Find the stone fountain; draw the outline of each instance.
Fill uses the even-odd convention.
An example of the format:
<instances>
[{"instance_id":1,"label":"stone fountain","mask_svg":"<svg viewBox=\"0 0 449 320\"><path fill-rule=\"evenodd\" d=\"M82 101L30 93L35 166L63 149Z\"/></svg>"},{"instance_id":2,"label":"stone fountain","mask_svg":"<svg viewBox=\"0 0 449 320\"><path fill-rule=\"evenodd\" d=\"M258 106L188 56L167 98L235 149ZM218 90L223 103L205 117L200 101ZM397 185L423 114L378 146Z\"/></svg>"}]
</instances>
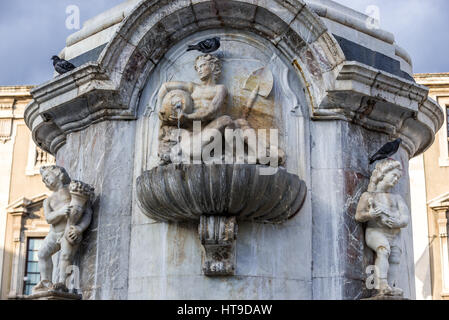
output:
<instances>
[{"instance_id":1,"label":"stone fountain","mask_svg":"<svg viewBox=\"0 0 449 320\"><path fill-rule=\"evenodd\" d=\"M85 299L356 299L372 297L373 293L366 285L366 269L375 263L375 253L365 242L366 226L356 219L357 205L368 186L373 169L368 158L388 141L401 138L403 142L393 159L401 164L402 177L390 191L410 206L408 160L425 151L431 144L445 117L437 103L428 97L428 90L414 82L410 56L395 41L391 32L366 26L367 16L328 0L219 0L178 0L168 1L130 0L88 22L84 28L70 37L61 57L74 63L77 68L32 90L33 100L26 110L25 119L37 145L56 156L57 165L66 169L72 179L89 183L95 190L90 227L85 232L74 262L80 272L80 291ZM404 298L414 298L414 278L412 221L400 231L403 254L398 256L396 286L402 289ZM221 42L219 50L207 54L187 50L188 46L218 36Z\"/></svg>"}]
</instances>

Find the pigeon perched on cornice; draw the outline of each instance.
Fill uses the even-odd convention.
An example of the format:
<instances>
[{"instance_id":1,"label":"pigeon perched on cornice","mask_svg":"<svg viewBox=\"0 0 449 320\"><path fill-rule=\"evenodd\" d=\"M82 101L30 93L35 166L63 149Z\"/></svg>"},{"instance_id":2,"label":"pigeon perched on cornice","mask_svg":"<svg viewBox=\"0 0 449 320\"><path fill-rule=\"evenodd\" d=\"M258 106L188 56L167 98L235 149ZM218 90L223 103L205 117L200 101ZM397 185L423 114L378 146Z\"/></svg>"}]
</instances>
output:
<instances>
[{"instance_id":1,"label":"pigeon perched on cornice","mask_svg":"<svg viewBox=\"0 0 449 320\"><path fill-rule=\"evenodd\" d=\"M53 56L51 59L53 60L53 65L55 69L59 74L63 74L68 72L71 71L76 68L73 64L65 60L61 59L57 56Z\"/></svg>"},{"instance_id":2,"label":"pigeon perched on cornice","mask_svg":"<svg viewBox=\"0 0 449 320\"><path fill-rule=\"evenodd\" d=\"M397 152L403 140L399 138L394 141L386 144L377 152L369 159L371 164L375 163L374 162L389 158Z\"/></svg>"},{"instance_id":3,"label":"pigeon perched on cornice","mask_svg":"<svg viewBox=\"0 0 449 320\"><path fill-rule=\"evenodd\" d=\"M195 45L189 45L187 51L189 51L196 50L206 54L211 53L217 51L220 47L221 46L220 39L219 37L215 37L213 38L204 40Z\"/></svg>"}]
</instances>

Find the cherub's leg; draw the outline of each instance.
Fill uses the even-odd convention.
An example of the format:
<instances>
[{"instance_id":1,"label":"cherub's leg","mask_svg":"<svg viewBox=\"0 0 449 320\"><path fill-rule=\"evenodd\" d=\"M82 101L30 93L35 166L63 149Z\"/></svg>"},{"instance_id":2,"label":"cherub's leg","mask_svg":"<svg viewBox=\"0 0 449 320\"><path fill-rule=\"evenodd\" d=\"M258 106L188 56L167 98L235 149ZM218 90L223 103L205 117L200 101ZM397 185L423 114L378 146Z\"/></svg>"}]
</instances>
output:
<instances>
[{"instance_id":1,"label":"cherub's leg","mask_svg":"<svg viewBox=\"0 0 449 320\"><path fill-rule=\"evenodd\" d=\"M69 268L72 265L74 256L79 245L71 245L68 241L64 236L61 240L61 249L59 269L59 276L58 285L60 285L62 289L66 289L65 285L67 279L71 272Z\"/></svg>"},{"instance_id":2,"label":"cherub's leg","mask_svg":"<svg viewBox=\"0 0 449 320\"><path fill-rule=\"evenodd\" d=\"M366 233L366 240L367 244L376 254L375 262L376 270L377 275L379 283L379 294L391 294L391 289L388 283L389 262L390 250L390 246L388 240L382 232L382 231L376 228L367 228Z\"/></svg>"},{"instance_id":3,"label":"cherub's leg","mask_svg":"<svg viewBox=\"0 0 449 320\"><path fill-rule=\"evenodd\" d=\"M402 288L401 290L398 286L398 280L401 254L402 254L400 247L396 246L392 246L391 248L391 252L389 260L389 282L391 285L395 295L402 295L403 293Z\"/></svg>"},{"instance_id":4,"label":"cherub's leg","mask_svg":"<svg viewBox=\"0 0 449 320\"><path fill-rule=\"evenodd\" d=\"M381 294L388 294L391 290L391 289L388 283L389 262L390 249L383 246L381 246L377 248L376 253L376 257L375 264L377 268L378 273L379 285L379 290Z\"/></svg>"},{"instance_id":5,"label":"cherub's leg","mask_svg":"<svg viewBox=\"0 0 449 320\"><path fill-rule=\"evenodd\" d=\"M39 268L41 275L41 281L47 281L51 282L52 280L53 267L52 256L60 249L60 245L57 242L57 237L54 232L50 232L45 239L38 253L39 264Z\"/></svg>"}]
</instances>

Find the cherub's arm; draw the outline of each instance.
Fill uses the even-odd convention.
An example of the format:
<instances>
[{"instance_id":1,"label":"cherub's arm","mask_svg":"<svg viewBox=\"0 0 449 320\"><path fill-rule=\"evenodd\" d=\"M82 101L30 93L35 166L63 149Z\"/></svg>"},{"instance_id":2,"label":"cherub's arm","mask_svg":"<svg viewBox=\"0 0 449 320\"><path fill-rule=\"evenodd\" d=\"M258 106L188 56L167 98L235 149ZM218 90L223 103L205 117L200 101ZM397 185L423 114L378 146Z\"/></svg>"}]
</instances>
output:
<instances>
[{"instance_id":1,"label":"cherub's arm","mask_svg":"<svg viewBox=\"0 0 449 320\"><path fill-rule=\"evenodd\" d=\"M219 85L221 86L217 86L217 92L214 98L208 107L199 109L197 112L190 114L186 115L187 118L194 121L197 120L212 120L215 116L218 110L222 108L226 100L227 94L227 90L225 86Z\"/></svg>"},{"instance_id":2,"label":"cherub's arm","mask_svg":"<svg viewBox=\"0 0 449 320\"><path fill-rule=\"evenodd\" d=\"M370 206L369 202L370 196L368 193L364 193L361 197L358 204L356 212L355 219L359 222L363 223L376 218L375 216L374 218L370 212Z\"/></svg>"},{"instance_id":3,"label":"cherub's arm","mask_svg":"<svg viewBox=\"0 0 449 320\"><path fill-rule=\"evenodd\" d=\"M66 206L63 207L59 210L52 210L52 209L49 203L48 199L45 199L43 205L44 209L44 213L47 223L53 225L59 223L64 217L68 215L68 211L67 213L68 207Z\"/></svg>"},{"instance_id":4,"label":"cherub's arm","mask_svg":"<svg viewBox=\"0 0 449 320\"><path fill-rule=\"evenodd\" d=\"M93 211L90 205L88 205L85 210L80 221L77 225L78 230L79 228L80 233L83 233L89 226L91 222L93 214Z\"/></svg>"},{"instance_id":5,"label":"cherub's arm","mask_svg":"<svg viewBox=\"0 0 449 320\"><path fill-rule=\"evenodd\" d=\"M401 196L398 196L398 205L400 214L400 218L398 220L395 224L395 227L398 228L403 228L407 227L410 221L410 213L409 209L407 205Z\"/></svg>"}]
</instances>

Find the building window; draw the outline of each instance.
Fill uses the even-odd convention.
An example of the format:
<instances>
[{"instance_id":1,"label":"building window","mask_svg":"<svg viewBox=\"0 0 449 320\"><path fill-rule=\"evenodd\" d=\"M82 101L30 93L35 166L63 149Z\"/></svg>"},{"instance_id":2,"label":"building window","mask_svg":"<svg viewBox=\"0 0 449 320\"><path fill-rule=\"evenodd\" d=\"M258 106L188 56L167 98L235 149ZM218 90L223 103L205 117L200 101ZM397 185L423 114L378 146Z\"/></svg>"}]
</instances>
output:
<instances>
[{"instance_id":1,"label":"building window","mask_svg":"<svg viewBox=\"0 0 449 320\"><path fill-rule=\"evenodd\" d=\"M37 168L39 168L46 165L54 164L55 162L55 158L41 149L37 147L36 146L35 162L34 166Z\"/></svg>"},{"instance_id":2,"label":"building window","mask_svg":"<svg viewBox=\"0 0 449 320\"><path fill-rule=\"evenodd\" d=\"M42 238L28 238L27 249L26 264L26 268L24 282L24 294L29 296L32 292L32 288L40 281L40 276L38 262L38 252L44 239Z\"/></svg>"},{"instance_id":3,"label":"building window","mask_svg":"<svg viewBox=\"0 0 449 320\"><path fill-rule=\"evenodd\" d=\"M28 163L26 169L26 175L31 176L40 174L39 170L42 166L53 165L56 163L55 158L35 145L34 140L30 139L28 154Z\"/></svg>"}]
</instances>

